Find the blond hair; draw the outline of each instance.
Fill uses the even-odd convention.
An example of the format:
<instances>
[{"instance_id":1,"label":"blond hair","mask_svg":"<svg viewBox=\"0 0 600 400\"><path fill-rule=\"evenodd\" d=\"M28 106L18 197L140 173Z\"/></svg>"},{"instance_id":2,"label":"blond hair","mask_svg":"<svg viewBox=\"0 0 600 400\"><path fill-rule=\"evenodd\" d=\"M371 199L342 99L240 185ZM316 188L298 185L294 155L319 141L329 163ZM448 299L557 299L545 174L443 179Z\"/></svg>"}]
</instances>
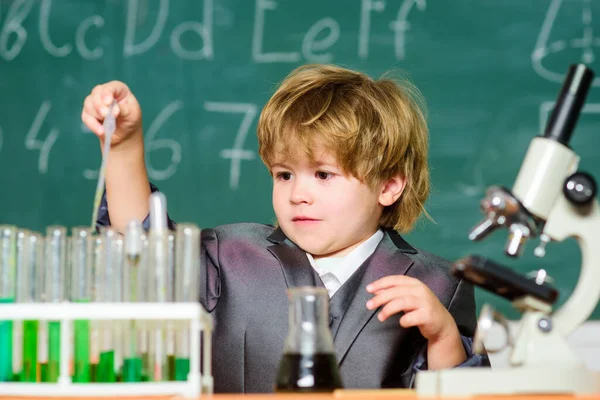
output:
<instances>
[{"instance_id":1,"label":"blond hair","mask_svg":"<svg viewBox=\"0 0 600 400\"><path fill-rule=\"evenodd\" d=\"M384 208L379 225L402 232L410 231L421 213L425 212L424 203L429 193L430 181L427 161L428 145L428 133L422 98L417 89L407 81L399 81L386 78L374 80L362 73L330 65L306 65L295 70L288 75L262 110L257 129L260 156L268 168L283 157L292 157L297 150L301 150L314 159L312 149L316 140L335 156L342 170L373 188L394 176L403 175L407 181L403 194L394 204Z\"/></svg>"}]
</instances>

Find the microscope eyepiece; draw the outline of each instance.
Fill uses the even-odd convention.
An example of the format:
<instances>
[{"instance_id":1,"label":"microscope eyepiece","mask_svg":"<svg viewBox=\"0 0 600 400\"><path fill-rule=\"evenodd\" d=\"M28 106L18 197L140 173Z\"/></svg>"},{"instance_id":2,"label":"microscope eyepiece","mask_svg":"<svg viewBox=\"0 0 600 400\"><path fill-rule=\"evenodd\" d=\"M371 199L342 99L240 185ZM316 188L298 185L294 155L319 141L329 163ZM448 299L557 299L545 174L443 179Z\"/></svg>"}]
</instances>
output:
<instances>
[{"instance_id":1,"label":"microscope eyepiece","mask_svg":"<svg viewBox=\"0 0 600 400\"><path fill-rule=\"evenodd\" d=\"M550 116L544 133L544 137L554 140L567 146L578 119L580 112L582 108L589 89L592 84L594 77L594 72L583 64L573 64L570 67L558 97L553 111Z\"/></svg>"}]
</instances>

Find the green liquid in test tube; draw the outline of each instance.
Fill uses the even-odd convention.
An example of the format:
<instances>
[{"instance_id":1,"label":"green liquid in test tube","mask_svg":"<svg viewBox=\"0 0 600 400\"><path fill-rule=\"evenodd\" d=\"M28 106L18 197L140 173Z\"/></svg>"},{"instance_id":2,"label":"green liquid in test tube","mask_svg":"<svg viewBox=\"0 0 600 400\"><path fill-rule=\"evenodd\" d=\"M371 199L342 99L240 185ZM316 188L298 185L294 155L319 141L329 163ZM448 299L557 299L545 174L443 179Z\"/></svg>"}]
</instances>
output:
<instances>
[{"instance_id":1,"label":"green liquid in test tube","mask_svg":"<svg viewBox=\"0 0 600 400\"><path fill-rule=\"evenodd\" d=\"M190 369L190 361L189 357L182 357L180 358L176 358L175 363L175 369L176 373L175 378L176 381L186 381L188 378L189 373Z\"/></svg>"},{"instance_id":2,"label":"green liquid in test tube","mask_svg":"<svg viewBox=\"0 0 600 400\"><path fill-rule=\"evenodd\" d=\"M65 298L66 267L67 253L67 232L65 227L59 226L49 226L46 231L45 252L46 259L45 280L46 287L45 296L46 302L55 303L62 302ZM47 323L48 333L47 349L48 361L45 382L57 382L60 374L60 322L56 321L51 321Z\"/></svg>"},{"instance_id":3,"label":"green liquid in test tube","mask_svg":"<svg viewBox=\"0 0 600 400\"><path fill-rule=\"evenodd\" d=\"M38 321L32 320L26 320L23 324L23 330L24 334L23 343L23 370L21 374L21 382L38 382L37 369L38 332Z\"/></svg>"},{"instance_id":4,"label":"green liquid in test tube","mask_svg":"<svg viewBox=\"0 0 600 400\"><path fill-rule=\"evenodd\" d=\"M199 296L200 248L200 230L197 226L190 224L181 224L177 226L176 237L175 302L190 302L194 303L198 302ZM183 381L187 380L190 368L190 324L188 320L184 322L177 322L177 334L175 366L175 375L174 379L178 381Z\"/></svg>"},{"instance_id":5,"label":"green liquid in test tube","mask_svg":"<svg viewBox=\"0 0 600 400\"><path fill-rule=\"evenodd\" d=\"M129 357L124 359L123 370L122 372L123 382L142 382L143 377L142 374L142 358L137 358Z\"/></svg>"},{"instance_id":6,"label":"green liquid in test tube","mask_svg":"<svg viewBox=\"0 0 600 400\"><path fill-rule=\"evenodd\" d=\"M100 356L97 373L97 382L109 383L117 381L117 377L115 371L115 367L114 350L109 350L105 349L100 352ZM113 332L108 328L106 330L111 333Z\"/></svg>"},{"instance_id":7,"label":"green liquid in test tube","mask_svg":"<svg viewBox=\"0 0 600 400\"><path fill-rule=\"evenodd\" d=\"M74 227L72 231L70 251L70 297L72 302L77 303L89 303L91 298L91 281L90 276L92 272L94 242L93 231L88 227ZM87 383L91 382L90 360L90 322L87 320L74 320L74 349L73 382L78 383Z\"/></svg>"},{"instance_id":8,"label":"green liquid in test tube","mask_svg":"<svg viewBox=\"0 0 600 400\"><path fill-rule=\"evenodd\" d=\"M13 321L0 321L0 382L7 382L13 380L12 362L13 332ZM0 303L14 303L13 299L6 297L0 298Z\"/></svg>"},{"instance_id":9,"label":"green liquid in test tube","mask_svg":"<svg viewBox=\"0 0 600 400\"><path fill-rule=\"evenodd\" d=\"M16 240L17 230L15 226L3 225L0 228L0 303L14 303L16 295ZM0 382L5 382L13 380L13 321L0 321Z\"/></svg>"},{"instance_id":10,"label":"green liquid in test tube","mask_svg":"<svg viewBox=\"0 0 600 400\"><path fill-rule=\"evenodd\" d=\"M47 376L47 382L57 382L60 374L60 328L61 322L51 321L48 324L48 353Z\"/></svg>"},{"instance_id":11,"label":"green liquid in test tube","mask_svg":"<svg viewBox=\"0 0 600 400\"><path fill-rule=\"evenodd\" d=\"M91 382L90 359L90 343L89 339L90 331L90 325L88 320L76 320L74 323L74 346L75 344L74 353L74 366L72 381L75 383L87 383Z\"/></svg>"}]
</instances>

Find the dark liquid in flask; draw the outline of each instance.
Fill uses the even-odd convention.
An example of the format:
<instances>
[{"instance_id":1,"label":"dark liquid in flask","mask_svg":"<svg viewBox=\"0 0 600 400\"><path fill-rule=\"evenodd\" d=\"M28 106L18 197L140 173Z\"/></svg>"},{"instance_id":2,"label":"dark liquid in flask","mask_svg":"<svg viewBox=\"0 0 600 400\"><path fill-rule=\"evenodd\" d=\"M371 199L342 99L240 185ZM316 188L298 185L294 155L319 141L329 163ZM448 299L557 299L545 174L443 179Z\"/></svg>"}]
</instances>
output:
<instances>
[{"instance_id":1,"label":"dark liquid in flask","mask_svg":"<svg viewBox=\"0 0 600 400\"><path fill-rule=\"evenodd\" d=\"M313 355L291 354L284 354L280 362L278 375L275 388L277 392L330 392L335 389L343 387L336 359L334 354L324 353L318 353Z\"/></svg>"}]
</instances>

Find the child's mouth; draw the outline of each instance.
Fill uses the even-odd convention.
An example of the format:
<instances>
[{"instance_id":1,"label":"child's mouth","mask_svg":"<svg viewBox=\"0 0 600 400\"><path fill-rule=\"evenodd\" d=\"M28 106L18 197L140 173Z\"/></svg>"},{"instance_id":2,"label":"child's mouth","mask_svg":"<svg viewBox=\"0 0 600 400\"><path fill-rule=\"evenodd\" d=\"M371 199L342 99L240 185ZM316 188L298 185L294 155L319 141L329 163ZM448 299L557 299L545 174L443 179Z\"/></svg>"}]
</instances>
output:
<instances>
[{"instance_id":1,"label":"child's mouth","mask_svg":"<svg viewBox=\"0 0 600 400\"><path fill-rule=\"evenodd\" d=\"M307 217L296 217L292 219L293 222L300 223L307 223L318 222L319 220Z\"/></svg>"}]
</instances>

